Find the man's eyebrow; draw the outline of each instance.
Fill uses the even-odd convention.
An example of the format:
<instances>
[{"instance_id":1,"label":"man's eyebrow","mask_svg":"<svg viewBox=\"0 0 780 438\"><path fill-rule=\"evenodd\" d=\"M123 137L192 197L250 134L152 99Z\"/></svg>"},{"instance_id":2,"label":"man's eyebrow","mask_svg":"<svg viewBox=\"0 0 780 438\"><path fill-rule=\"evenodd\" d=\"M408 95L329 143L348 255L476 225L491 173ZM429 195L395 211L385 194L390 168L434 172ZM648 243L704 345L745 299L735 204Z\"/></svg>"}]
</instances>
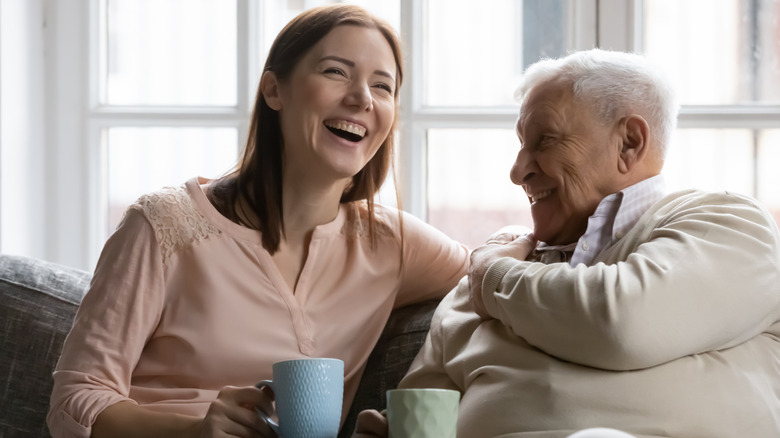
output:
<instances>
[{"instance_id":1,"label":"man's eyebrow","mask_svg":"<svg viewBox=\"0 0 780 438\"><path fill-rule=\"evenodd\" d=\"M322 57L321 61L327 60L331 60L342 63L350 67L355 67L355 62L338 56L332 55ZM374 73L378 75L386 77L394 81L394 76L390 73L384 70L375 70Z\"/></svg>"}]
</instances>

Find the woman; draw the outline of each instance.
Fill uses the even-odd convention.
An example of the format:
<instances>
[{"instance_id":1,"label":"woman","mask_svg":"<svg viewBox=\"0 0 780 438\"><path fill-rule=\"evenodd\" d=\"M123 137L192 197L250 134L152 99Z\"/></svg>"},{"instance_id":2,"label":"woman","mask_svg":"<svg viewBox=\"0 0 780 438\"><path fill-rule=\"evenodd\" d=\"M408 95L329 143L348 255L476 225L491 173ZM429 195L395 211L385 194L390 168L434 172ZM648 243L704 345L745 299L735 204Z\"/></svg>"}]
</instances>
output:
<instances>
[{"instance_id":1,"label":"woman","mask_svg":"<svg viewBox=\"0 0 780 438\"><path fill-rule=\"evenodd\" d=\"M468 250L419 220L372 203L392 161L398 94L402 74L399 44L392 29L356 6L335 6L308 10L286 25L272 46L259 86L248 142L238 169L218 180L192 179L184 185L141 197L127 212L116 232L107 242L56 369L48 423L54 437L189 436L274 436L254 410L272 412L271 395L252 387L259 380L271 378L271 364L280 360L303 357L336 357L345 361L344 417L347 412L369 354L393 308L443 295L466 273Z\"/></svg>"}]
</instances>

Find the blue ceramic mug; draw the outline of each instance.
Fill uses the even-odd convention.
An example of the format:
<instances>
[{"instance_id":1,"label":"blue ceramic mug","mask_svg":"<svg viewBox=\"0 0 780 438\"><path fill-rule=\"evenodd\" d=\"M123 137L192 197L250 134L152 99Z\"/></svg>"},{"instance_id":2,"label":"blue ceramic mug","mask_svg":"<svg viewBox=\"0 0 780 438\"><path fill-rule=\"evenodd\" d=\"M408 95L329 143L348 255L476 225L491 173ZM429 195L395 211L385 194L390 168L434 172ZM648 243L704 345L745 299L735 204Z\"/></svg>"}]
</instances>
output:
<instances>
[{"instance_id":1,"label":"blue ceramic mug","mask_svg":"<svg viewBox=\"0 0 780 438\"><path fill-rule=\"evenodd\" d=\"M275 403L278 425L268 418L264 419L281 438L335 438L338 434L341 417L344 381L344 362L338 359L324 358L306 358L278 362L273 365L273 380L265 380L257 383L258 389L268 385L275 393Z\"/></svg>"}]
</instances>

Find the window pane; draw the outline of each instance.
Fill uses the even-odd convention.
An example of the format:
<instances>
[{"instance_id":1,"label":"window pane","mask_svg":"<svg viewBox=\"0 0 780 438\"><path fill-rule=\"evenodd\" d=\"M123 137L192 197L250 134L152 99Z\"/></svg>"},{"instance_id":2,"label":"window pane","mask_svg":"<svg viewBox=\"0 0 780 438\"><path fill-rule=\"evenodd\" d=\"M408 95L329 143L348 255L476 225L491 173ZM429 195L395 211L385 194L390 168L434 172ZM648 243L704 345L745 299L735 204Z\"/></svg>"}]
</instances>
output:
<instances>
[{"instance_id":1,"label":"window pane","mask_svg":"<svg viewBox=\"0 0 780 438\"><path fill-rule=\"evenodd\" d=\"M780 224L780 189L780 172L778 172L778 166L780 163L780 129L761 131L758 136L759 141L758 158L758 199L764 203L771 211L776 221Z\"/></svg>"},{"instance_id":2,"label":"window pane","mask_svg":"<svg viewBox=\"0 0 780 438\"><path fill-rule=\"evenodd\" d=\"M345 0L268 0L263 3L264 8L260 11L262 22L265 24L261 30L264 45L262 53L267 54L271 45L278 34L288 22L303 11L312 7L330 4L342 3L355 4L364 8L373 14L387 21L400 34L400 0ZM265 55L260 57L260 65L257 71L261 71L265 61Z\"/></svg>"},{"instance_id":3,"label":"window pane","mask_svg":"<svg viewBox=\"0 0 780 438\"><path fill-rule=\"evenodd\" d=\"M424 36L425 104L432 106L501 106L514 104L513 97L514 88L524 68L544 56L555 57L563 55L567 52L568 30L569 0L490 0L481 2L478 8L469 0L427 0Z\"/></svg>"},{"instance_id":4,"label":"window pane","mask_svg":"<svg viewBox=\"0 0 780 438\"><path fill-rule=\"evenodd\" d=\"M513 130L476 129L472 130L438 129L428 131L428 222L472 248L483 244L489 235L506 225L519 224L532 227L529 202L522 189L510 181L509 173L519 149L519 143Z\"/></svg>"},{"instance_id":5,"label":"window pane","mask_svg":"<svg viewBox=\"0 0 780 438\"><path fill-rule=\"evenodd\" d=\"M158 190L165 186L180 185L192 177L199 176L211 178L219 176L228 170L236 163L238 132L232 128L155 128L119 127L108 129L105 138L106 143L108 190L108 235L114 231L126 208L142 194Z\"/></svg>"},{"instance_id":6,"label":"window pane","mask_svg":"<svg viewBox=\"0 0 780 438\"><path fill-rule=\"evenodd\" d=\"M753 138L751 130L705 129L679 129L674 133L668 151L663 173L669 190L677 190L693 188L705 190L728 190L748 195L754 196L754 180L755 174L753 166L754 160Z\"/></svg>"},{"instance_id":7,"label":"window pane","mask_svg":"<svg viewBox=\"0 0 780 438\"><path fill-rule=\"evenodd\" d=\"M670 72L683 104L698 105L769 103L780 103L780 35L777 31L777 24L780 20L780 0L645 0L644 31L644 52Z\"/></svg>"},{"instance_id":8,"label":"window pane","mask_svg":"<svg viewBox=\"0 0 780 438\"><path fill-rule=\"evenodd\" d=\"M663 172L669 189L676 190L692 188L717 191L726 190L755 197L772 212L776 220L780 224L780 193L777 189L780 185L780 174L777 170L777 163L780 163L780 130L716 129L679 129L674 134Z\"/></svg>"},{"instance_id":9,"label":"window pane","mask_svg":"<svg viewBox=\"0 0 780 438\"><path fill-rule=\"evenodd\" d=\"M237 83L236 0L105 0L106 33L101 52L105 84L101 84L105 92L101 102L112 105L222 105L231 106L237 103L236 93Z\"/></svg>"}]
</instances>

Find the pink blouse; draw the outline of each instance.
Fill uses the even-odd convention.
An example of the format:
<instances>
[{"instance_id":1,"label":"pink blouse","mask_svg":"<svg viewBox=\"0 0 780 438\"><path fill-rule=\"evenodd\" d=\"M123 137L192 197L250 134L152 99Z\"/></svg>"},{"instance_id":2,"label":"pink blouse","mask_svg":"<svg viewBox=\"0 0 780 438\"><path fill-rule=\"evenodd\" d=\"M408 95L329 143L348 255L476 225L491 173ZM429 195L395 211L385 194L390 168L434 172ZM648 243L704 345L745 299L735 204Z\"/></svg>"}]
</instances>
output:
<instances>
[{"instance_id":1,"label":"pink blouse","mask_svg":"<svg viewBox=\"0 0 780 438\"><path fill-rule=\"evenodd\" d=\"M378 206L377 217L388 226L373 249L365 237L350 238L342 231L347 219L347 207L342 206L336 219L314 229L307 259L295 290L291 290L262 244L260 233L231 222L212 207L201 187L208 180L192 179L184 185L145 195L129 208L123 221L106 244L98 262L90 288L79 309L55 371L48 425L54 437L88 437L98 413L119 401L131 401L152 410L203 416L223 385L247 386L271 377L271 364L280 360L303 357L334 357L345 361L345 387L342 419L347 414L369 355L393 308L445 295L467 271L468 249L416 218L403 212L403 253L401 247L398 211Z\"/></svg>"}]
</instances>

